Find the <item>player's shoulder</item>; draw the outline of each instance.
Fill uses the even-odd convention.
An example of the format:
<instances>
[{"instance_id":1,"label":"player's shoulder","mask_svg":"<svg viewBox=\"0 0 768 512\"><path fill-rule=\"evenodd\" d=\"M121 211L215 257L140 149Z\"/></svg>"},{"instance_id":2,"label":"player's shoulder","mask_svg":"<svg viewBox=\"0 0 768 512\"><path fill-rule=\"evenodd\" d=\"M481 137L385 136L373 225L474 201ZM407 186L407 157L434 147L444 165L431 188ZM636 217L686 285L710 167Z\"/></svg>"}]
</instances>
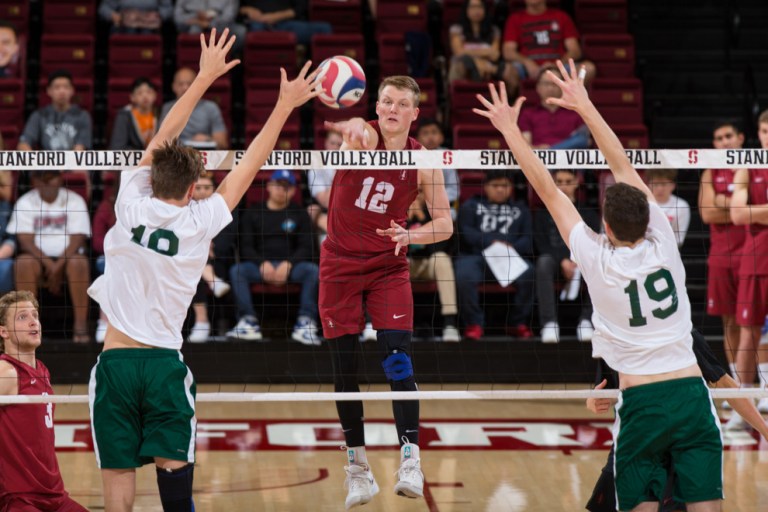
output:
<instances>
[{"instance_id":1,"label":"player's shoulder","mask_svg":"<svg viewBox=\"0 0 768 512\"><path fill-rule=\"evenodd\" d=\"M18 373L16 367L8 361L4 359L0 359L0 395L6 395L10 394L15 390L17 385Z\"/></svg>"}]
</instances>

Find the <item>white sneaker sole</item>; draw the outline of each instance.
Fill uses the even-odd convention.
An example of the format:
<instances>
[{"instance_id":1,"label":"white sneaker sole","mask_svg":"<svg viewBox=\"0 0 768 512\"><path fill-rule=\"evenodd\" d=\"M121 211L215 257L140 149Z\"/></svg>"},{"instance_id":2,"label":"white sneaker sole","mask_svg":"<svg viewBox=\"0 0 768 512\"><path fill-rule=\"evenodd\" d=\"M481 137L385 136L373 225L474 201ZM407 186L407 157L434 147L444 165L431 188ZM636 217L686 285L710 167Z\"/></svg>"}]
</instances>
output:
<instances>
[{"instance_id":1,"label":"white sneaker sole","mask_svg":"<svg viewBox=\"0 0 768 512\"><path fill-rule=\"evenodd\" d=\"M308 346L321 346L321 341L318 336L311 340L308 340L298 333L292 333L292 338L293 340Z\"/></svg>"},{"instance_id":2,"label":"white sneaker sole","mask_svg":"<svg viewBox=\"0 0 768 512\"><path fill-rule=\"evenodd\" d=\"M348 497L345 502L345 506L346 510L359 506L365 505L371 501L375 495L379 493L379 487L374 480L370 495L360 495L351 497L352 499Z\"/></svg>"},{"instance_id":3,"label":"white sneaker sole","mask_svg":"<svg viewBox=\"0 0 768 512\"><path fill-rule=\"evenodd\" d=\"M402 497L413 498L419 498L423 497L423 487L421 488L417 487L406 482L399 481L395 486L394 490L397 495Z\"/></svg>"}]
</instances>

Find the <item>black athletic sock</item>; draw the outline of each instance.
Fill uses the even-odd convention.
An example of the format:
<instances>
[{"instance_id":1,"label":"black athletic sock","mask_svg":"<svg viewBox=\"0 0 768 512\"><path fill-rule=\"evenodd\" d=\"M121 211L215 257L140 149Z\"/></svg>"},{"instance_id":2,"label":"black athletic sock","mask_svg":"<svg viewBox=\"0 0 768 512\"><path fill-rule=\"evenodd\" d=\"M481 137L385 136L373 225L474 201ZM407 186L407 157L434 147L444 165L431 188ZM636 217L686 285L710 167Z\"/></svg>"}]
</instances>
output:
<instances>
[{"instance_id":1,"label":"black athletic sock","mask_svg":"<svg viewBox=\"0 0 768 512\"><path fill-rule=\"evenodd\" d=\"M444 323L443 328L449 327L456 327L457 325L457 315L444 315L443 317Z\"/></svg>"},{"instance_id":2,"label":"black athletic sock","mask_svg":"<svg viewBox=\"0 0 768 512\"><path fill-rule=\"evenodd\" d=\"M168 470L156 467L158 487L162 505L164 512L194 512L195 510L192 493L194 470L194 465L188 464L182 468L174 470Z\"/></svg>"},{"instance_id":3,"label":"black athletic sock","mask_svg":"<svg viewBox=\"0 0 768 512\"><path fill-rule=\"evenodd\" d=\"M328 340L331 354L334 377L334 387L336 392L359 392L358 375L358 359L357 348L359 344L359 337L355 335L347 335ZM336 401L336 407L347 446L356 447L365 445L364 428L364 414L362 401Z\"/></svg>"}]
</instances>

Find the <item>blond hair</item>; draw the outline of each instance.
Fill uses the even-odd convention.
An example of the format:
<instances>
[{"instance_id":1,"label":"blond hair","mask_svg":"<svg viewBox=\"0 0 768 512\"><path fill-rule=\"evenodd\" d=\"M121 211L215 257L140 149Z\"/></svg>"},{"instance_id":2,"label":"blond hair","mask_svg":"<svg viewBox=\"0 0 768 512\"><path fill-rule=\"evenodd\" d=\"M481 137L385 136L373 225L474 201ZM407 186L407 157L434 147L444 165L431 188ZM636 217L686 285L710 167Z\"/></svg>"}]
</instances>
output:
<instances>
[{"instance_id":1,"label":"blond hair","mask_svg":"<svg viewBox=\"0 0 768 512\"><path fill-rule=\"evenodd\" d=\"M395 76L390 76L383 79L378 90L379 97L386 86L391 86L400 90L409 90L413 93L414 107L418 107L420 99L420 89L418 84L412 77L401 75L393 75Z\"/></svg>"},{"instance_id":2,"label":"blond hair","mask_svg":"<svg viewBox=\"0 0 768 512\"><path fill-rule=\"evenodd\" d=\"M32 303L35 309L39 311L39 305L33 293L29 291L24 290L20 291L11 291L0 297L0 326L8 327L8 313L13 305L23 302L28 302ZM5 340L0 336L0 354L5 353Z\"/></svg>"},{"instance_id":3,"label":"blond hair","mask_svg":"<svg viewBox=\"0 0 768 512\"><path fill-rule=\"evenodd\" d=\"M768 124L768 110L765 110L759 115L758 120L758 126L761 124Z\"/></svg>"}]
</instances>

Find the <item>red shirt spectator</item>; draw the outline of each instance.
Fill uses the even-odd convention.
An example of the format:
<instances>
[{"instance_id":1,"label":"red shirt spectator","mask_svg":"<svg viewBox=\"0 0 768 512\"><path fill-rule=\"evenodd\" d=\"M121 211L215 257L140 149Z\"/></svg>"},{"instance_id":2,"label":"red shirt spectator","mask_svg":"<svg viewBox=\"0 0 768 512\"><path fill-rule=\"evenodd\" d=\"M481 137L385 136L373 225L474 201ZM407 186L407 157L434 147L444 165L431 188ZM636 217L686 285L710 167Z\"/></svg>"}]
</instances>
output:
<instances>
[{"instance_id":1,"label":"red shirt spectator","mask_svg":"<svg viewBox=\"0 0 768 512\"><path fill-rule=\"evenodd\" d=\"M558 9L546 8L541 14L531 14L527 10L514 13L507 19L504 35L504 43L512 42L517 44L517 52L529 58L539 65L561 59L568 51L566 44L567 39L578 39L579 35L574 23L568 14Z\"/></svg>"}]
</instances>

